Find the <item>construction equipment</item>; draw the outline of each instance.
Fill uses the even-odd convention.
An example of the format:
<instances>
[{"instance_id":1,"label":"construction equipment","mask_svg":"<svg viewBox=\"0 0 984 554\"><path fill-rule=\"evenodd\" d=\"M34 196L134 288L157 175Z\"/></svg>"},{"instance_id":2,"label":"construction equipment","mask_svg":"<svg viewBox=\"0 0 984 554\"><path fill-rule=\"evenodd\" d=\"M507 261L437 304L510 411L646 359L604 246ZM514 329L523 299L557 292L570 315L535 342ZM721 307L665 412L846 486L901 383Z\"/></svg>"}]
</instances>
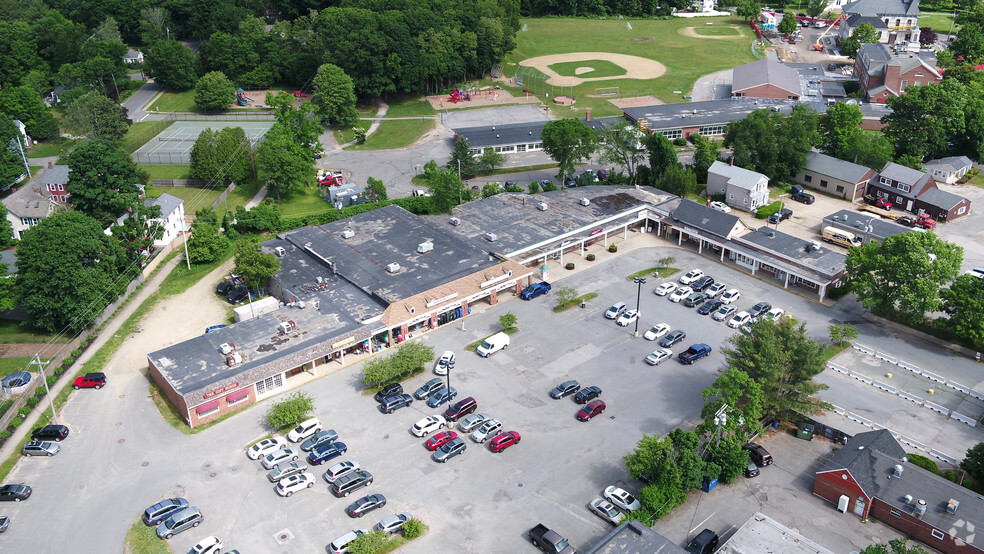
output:
<instances>
[{"instance_id":1,"label":"construction equipment","mask_svg":"<svg viewBox=\"0 0 984 554\"><path fill-rule=\"evenodd\" d=\"M339 186L343 184L343 177L341 171L335 171L319 169L317 176L319 186L329 186L327 187Z\"/></svg>"},{"instance_id":2,"label":"construction equipment","mask_svg":"<svg viewBox=\"0 0 984 554\"><path fill-rule=\"evenodd\" d=\"M838 16L818 38L816 42L813 46L814 50L819 51L823 51L824 47L822 43L822 40L826 34L830 32L835 26L837 26L840 19L846 19L846 14L843 13Z\"/></svg>"}]
</instances>

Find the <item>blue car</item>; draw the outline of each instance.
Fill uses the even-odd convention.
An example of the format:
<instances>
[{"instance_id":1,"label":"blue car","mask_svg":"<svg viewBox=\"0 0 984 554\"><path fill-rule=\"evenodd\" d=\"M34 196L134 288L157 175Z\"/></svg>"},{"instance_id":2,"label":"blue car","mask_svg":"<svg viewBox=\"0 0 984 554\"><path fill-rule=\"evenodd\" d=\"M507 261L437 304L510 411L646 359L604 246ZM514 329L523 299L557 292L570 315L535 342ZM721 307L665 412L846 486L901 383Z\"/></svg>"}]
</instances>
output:
<instances>
[{"instance_id":1,"label":"blue car","mask_svg":"<svg viewBox=\"0 0 984 554\"><path fill-rule=\"evenodd\" d=\"M432 408L435 408L449 401L457 396L457 390L452 386L449 393L447 387L443 387L427 401L427 405Z\"/></svg>"},{"instance_id":2,"label":"blue car","mask_svg":"<svg viewBox=\"0 0 984 554\"><path fill-rule=\"evenodd\" d=\"M333 442L331 443L323 444L316 447L312 450L308 457L309 463L313 465L319 465L327 461L339 456L347 451L347 445L341 442Z\"/></svg>"},{"instance_id":3,"label":"blue car","mask_svg":"<svg viewBox=\"0 0 984 554\"><path fill-rule=\"evenodd\" d=\"M551 290L551 285L546 282L539 282L526 287L520 294L520 298L524 300L530 300L548 292Z\"/></svg>"}]
</instances>

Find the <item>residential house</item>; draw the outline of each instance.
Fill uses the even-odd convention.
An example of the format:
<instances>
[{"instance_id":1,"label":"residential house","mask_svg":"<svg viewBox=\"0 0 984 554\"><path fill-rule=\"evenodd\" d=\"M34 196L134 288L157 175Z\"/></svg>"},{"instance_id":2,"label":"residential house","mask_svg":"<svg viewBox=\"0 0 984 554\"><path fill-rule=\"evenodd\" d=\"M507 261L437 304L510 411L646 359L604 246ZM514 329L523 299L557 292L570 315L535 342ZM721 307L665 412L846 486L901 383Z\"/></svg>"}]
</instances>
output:
<instances>
[{"instance_id":1,"label":"residential house","mask_svg":"<svg viewBox=\"0 0 984 554\"><path fill-rule=\"evenodd\" d=\"M759 207L769 203L768 179L765 175L739 167L716 160L709 169L707 188L708 194L724 194L728 205L743 210L753 212Z\"/></svg>"},{"instance_id":2,"label":"residential house","mask_svg":"<svg viewBox=\"0 0 984 554\"><path fill-rule=\"evenodd\" d=\"M939 221L948 221L967 214L971 205L969 199L939 189L936 182L929 174L894 163L889 161L884 168L869 183L867 194L886 199L901 209L914 213L926 213L931 217Z\"/></svg>"},{"instance_id":3,"label":"residential house","mask_svg":"<svg viewBox=\"0 0 984 554\"><path fill-rule=\"evenodd\" d=\"M154 243L155 249L166 246L176 239L183 231L186 227L183 200L166 193L157 198L150 198L144 199L144 206L160 206L162 214L159 219L148 220L148 223L160 223L163 229L163 234L159 239L155 239Z\"/></svg>"},{"instance_id":4,"label":"residential house","mask_svg":"<svg viewBox=\"0 0 984 554\"><path fill-rule=\"evenodd\" d=\"M931 174L935 181L950 184L954 184L958 181L973 167L973 163L971 159L965 156L959 156L955 157L947 157L928 161L922 164L925 171Z\"/></svg>"},{"instance_id":5,"label":"residential house","mask_svg":"<svg viewBox=\"0 0 984 554\"><path fill-rule=\"evenodd\" d=\"M984 517L984 505L979 494L909 462L905 451L887 429L860 433L850 438L843 447L820 460L818 465L826 469L816 472L813 494L836 505L838 510L865 520L872 519L895 528L907 536L946 554L978 553L984 550L984 534L976 533L976 526Z\"/></svg>"},{"instance_id":6,"label":"residential house","mask_svg":"<svg viewBox=\"0 0 984 554\"><path fill-rule=\"evenodd\" d=\"M49 161L48 167L44 172L41 178L43 186L42 193L51 197L58 203L65 204L69 202L71 196L67 189L69 178L70 168L66 165L55 165Z\"/></svg>"},{"instance_id":7,"label":"residential house","mask_svg":"<svg viewBox=\"0 0 984 554\"><path fill-rule=\"evenodd\" d=\"M875 170L856 164L817 152L808 152L807 161L802 171L798 172L791 180L806 187L814 189L846 199L853 202L859 202L863 199L868 183L876 174Z\"/></svg>"},{"instance_id":8,"label":"residential house","mask_svg":"<svg viewBox=\"0 0 984 554\"><path fill-rule=\"evenodd\" d=\"M850 36L853 30L864 23L869 23L878 31L880 44L899 44L915 50L919 49L919 38L920 32L918 23L919 9L919 0L857 0L843 6L842 12L848 17L840 21L840 37L842 41Z\"/></svg>"},{"instance_id":9,"label":"residential house","mask_svg":"<svg viewBox=\"0 0 984 554\"><path fill-rule=\"evenodd\" d=\"M53 197L43 194L40 188L24 187L16 190L6 198L0 201L6 209L6 217L13 229L14 239L22 239L22 233L53 213L60 207Z\"/></svg>"},{"instance_id":10,"label":"residential house","mask_svg":"<svg viewBox=\"0 0 984 554\"><path fill-rule=\"evenodd\" d=\"M138 50L133 49L129 49L123 58L124 63L133 64L142 64L144 61L144 56L142 52Z\"/></svg>"},{"instance_id":11,"label":"residential house","mask_svg":"<svg viewBox=\"0 0 984 554\"><path fill-rule=\"evenodd\" d=\"M798 71L781 63L767 59L763 59L734 67L733 72L732 97L764 98L786 100L799 100L802 91Z\"/></svg>"},{"instance_id":12,"label":"residential house","mask_svg":"<svg viewBox=\"0 0 984 554\"><path fill-rule=\"evenodd\" d=\"M888 98L903 94L908 86L912 85L916 86L942 82L942 75L936 68L936 57L932 50L921 51L917 53L898 51L884 44L861 44L855 63L853 71L865 98L872 102L885 103Z\"/></svg>"}]
</instances>

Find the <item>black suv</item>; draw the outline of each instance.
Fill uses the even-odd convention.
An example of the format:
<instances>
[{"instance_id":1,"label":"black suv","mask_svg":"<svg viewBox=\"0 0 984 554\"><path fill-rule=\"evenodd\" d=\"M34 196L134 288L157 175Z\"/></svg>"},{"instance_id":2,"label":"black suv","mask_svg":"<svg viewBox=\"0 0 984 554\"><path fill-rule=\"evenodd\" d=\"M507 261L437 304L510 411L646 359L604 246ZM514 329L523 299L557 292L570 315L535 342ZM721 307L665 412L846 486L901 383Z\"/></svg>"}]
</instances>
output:
<instances>
[{"instance_id":1,"label":"black suv","mask_svg":"<svg viewBox=\"0 0 984 554\"><path fill-rule=\"evenodd\" d=\"M792 209L785 208L769 216L769 223L777 224L783 220L788 219L793 215Z\"/></svg>"},{"instance_id":2,"label":"black suv","mask_svg":"<svg viewBox=\"0 0 984 554\"><path fill-rule=\"evenodd\" d=\"M756 318L772 309L771 303L763 302L759 302L749 309L748 313L752 318Z\"/></svg>"},{"instance_id":3,"label":"black suv","mask_svg":"<svg viewBox=\"0 0 984 554\"><path fill-rule=\"evenodd\" d=\"M373 477L368 471L362 470L354 470L336 479L330 486L331 492L337 497L347 497L355 490L368 486L372 483Z\"/></svg>"},{"instance_id":4,"label":"black suv","mask_svg":"<svg viewBox=\"0 0 984 554\"><path fill-rule=\"evenodd\" d=\"M791 194L791 199L805 204L811 204L815 202L815 197L811 194L803 192L799 192Z\"/></svg>"},{"instance_id":5,"label":"black suv","mask_svg":"<svg viewBox=\"0 0 984 554\"><path fill-rule=\"evenodd\" d=\"M379 408L383 413L389 414L398 409L411 405L413 401L413 397L408 394L397 394L387 397L380 403Z\"/></svg>"},{"instance_id":6,"label":"black suv","mask_svg":"<svg viewBox=\"0 0 984 554\"><path fill-rule=\"evenodd\" d=\"M32 440L37 440L41 441L46 440L59 442L64 439L69 435L70 431L68 427L63 425L48 425L34 430L31 435Z\"/></svg>"},{"instance_id":7,"label":"black suv","mask_svg":"<svg viewBox=\"0 0 984 554\"><path fill-rule=\"evenodd\" d=\"M702 292L716 282L713 277L706 275L693 282L690 286L693 291L698 292Z\"/></svg>"},{"instance_id":8,"label":"black suv","mask_svg":"<svg viewBox=\"0 0 984 554\"><path fill-rule=\"evenodd\" d=\"M389 396L401 394L405 391L399 383L393 383L386 385L375 394L374 398L376 402L381 403Z\"/></svg>"}]
</instances>

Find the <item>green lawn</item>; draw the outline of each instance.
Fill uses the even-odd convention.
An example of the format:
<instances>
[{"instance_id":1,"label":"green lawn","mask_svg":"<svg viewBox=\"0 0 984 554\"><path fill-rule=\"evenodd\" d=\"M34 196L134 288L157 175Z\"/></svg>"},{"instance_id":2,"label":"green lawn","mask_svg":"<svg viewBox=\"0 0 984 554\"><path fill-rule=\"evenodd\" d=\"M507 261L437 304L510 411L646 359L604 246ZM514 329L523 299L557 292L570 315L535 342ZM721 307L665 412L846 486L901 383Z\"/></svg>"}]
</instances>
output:
<instances>
[{"instance_id":1,"label":"green lawn","mask_svg":"<svg viewBox=\"0 0 984 554\"><path fill-rule=\"evenodd\" d=\"M4 377L18 371L29 371L32 373L37 373L37 365L31 366L26 365L33 359L29 357L24 358L0 358L0 378Z\"/></svg>"},{"instance_id":2,"label":"green lawn","mask_svg":"<svg viewBox=\"0 0 984 554\"><path fill-rule=\"evenodd\" d=\"M32 152L28 153L28 158L44 157L57 156L61 156L66 153L74 146L75 142L73 139L65 138L56 138L38 144L34 146Z\"/></svg>"},{"instance_id":3,"label":"green lawn","mask_svg":"<svg viewBox=\"0 0 984 554\"><path fill-rule=\"evenodd\" d=\"M148 197L158 197L165 192L184 201L185 214L192 214L204 207L209 207L217 200L224 188L216 187L212 189L208 189L189 187L160 187L148 186L146 191Z\"/></svg>"},{"instance_id":4,"label":"green lawn","mask_svg":"<svg viewBox=\"0 0 984 554\"><path fill-rule=\"evenodd\" d=\"M125 552L128 554L167 554L174 553L166 541L160 539L156 534L156 526L148 526L143 522L141 517L138 517L127 532L125 542Z\"/></svg>"},{"instance_id":5,"label":"green lawn","mask_svg":"<svg viewBox=\"0 0 984 554\"><path fill-rule=\"evenodd\" d=\"M152 179L190 179L190 165L161 165L150 164L137 166L148 173Z\"/></svg>"},{"instance_id":6,"label":"green lawn","mask_svg":"<svg viewBox=\"0 0 984 554\"><path fill-rule=\"evenodd\" d=\"M57 337L53 337L42 332L31 328L17 321L9 320L0 320L0 343L7 344L39 343L54 342L62 343L69 342L70 338L61 336Z\"/></svg>"},{"instance_id":7,"label":"green lawn","mask_svg":"<svg viewBox=\"0 0 984 554\"><path fill-rule=\"evenodd\" d=\"M320 193L317 186L312 186L300 190L293 194L280 205L281 213L283 217L296 217L314 214L323 212L331 208L330 204L320 196Z\"/></svg>"},{"instance_id":8,"label":"green lawn","mask_svg":"<svg viewBox=\"0 0 984 554\"><path fill-rule=\"evenodd\" d=\"M419 98L406 98L394 100L389 106L386 115L386 120L382 121L377 129L373 134L368 136L365 144L348 146L345 150L381 150L403 148L412 144L427 132L433 129L435 125L435 119L395 119L389 122L388 118L419 117L432 117L437 114L427 101ZM336 139L343 143L353 140L354 136L350 129L335 130ZM372 122L362 121L362 125L367 129Z\"/></svg>"},{"instance_id":9,"label":"green lawn","mask_svg":"<svg viewBox=\"0 0 984 554\"><path fill-rule=\"evenodd\" d=\"M130 155L154 137L172 125L175 121L144 121L133 123L122 140L123 150Z\"/></svg>"},{"instance_id":10,"label":"green lawn","mask_svg":"<svg viewBox=\"0 0 984 554\"><path fill-rule=\"evenodd\" d=\"M406 98L392 101L387 110L386 117L414 117L433 116L437 113L431 106L429 102L418 97Z\"/></svg>"},{"instance_id":11,"label":"green lawn","mask_svg":"<svg viewBox=\"0 0 984 554\"><path fill-rule=\"evenodd\" d=\"M163 112L189 112L198 111L194 101L194 90L177 93L173 92L164 92L152 105L148 107L148 111L152 110Z\"/></svg>"},{"instance_id":12,"label":"green lawn","mask_svg":"<svg viewBox=\"0 0 984 554\"><path fill-rule=\"evenodd\" d=\"M950 31L953 20L953 13L925 12L920 12L918 22L920 27L929 27L937 32L942 40L946 40L946 34ZM952 25L952 33L955 34L960 26Z\"/></svg>"},{"instance_id":13,"label":"green lawn","mask_svg":"<svg viewBox=\"0 0 984 554\"><path fill-rule=\"evenodd\" d=\"M620 76L626 74L626 69L614 63L604 60L584 60L586 61L556 63L548 67L561 76L576 76L580 78L592 78ZM576 70L583 67L590 67L592 71L577 74Z\"/></svg>"},{"instance_id":14,"label":"green lawn","mask_svg":"<svg viewBox=\"0 0 984 554\"><path fill-rule=\"evenodd\" d=\"M577 99L576 110L551 104L551 108L558 115L569 117L590 109L593 116L621 115L622 111L604 98L587 98L598 88L619 87L622 95L642 95L649 93L666 102L681 102L684 94L689 94L696 79L703 75L753 61L750 46L755 39L753 31L737 17L724 16L694 20L682 18L663 20L590 20L555 18L522 20L528 29L517 34L517 47L505 58L504 69L507 76L515 76L519 61L543 55L577 52L607 52L638 56L657 60L667 68L666 74L658 78L645 80L617 78L588 82L573 88L573 94ZM526 83L528 88L545 99L544 93L561 94L547 85ZM690 28L699 35L716 37L711 39L691 37L681 33L690 32ZM507 87L514 96L522 94L520 87Z\"/></svg>"}]
</instances>

